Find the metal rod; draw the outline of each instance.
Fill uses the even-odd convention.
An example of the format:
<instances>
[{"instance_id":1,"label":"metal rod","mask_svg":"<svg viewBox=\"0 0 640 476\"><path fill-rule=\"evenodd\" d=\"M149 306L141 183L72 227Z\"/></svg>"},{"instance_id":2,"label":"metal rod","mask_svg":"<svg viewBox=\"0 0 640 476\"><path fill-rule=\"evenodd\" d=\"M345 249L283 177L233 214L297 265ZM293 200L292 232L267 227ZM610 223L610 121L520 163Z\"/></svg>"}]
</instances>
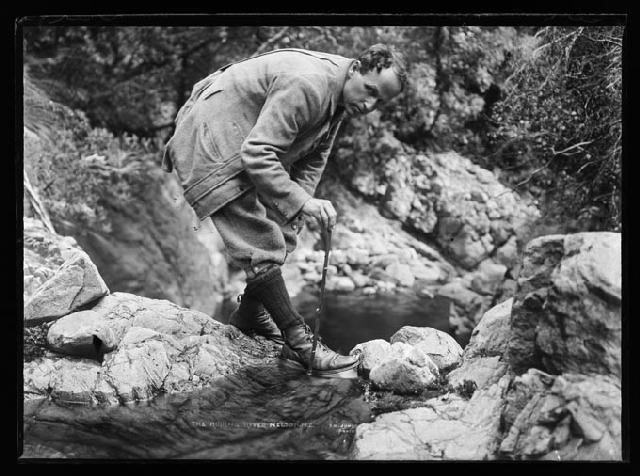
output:
<instances>
[{"instance_id":1,"label":"metal rod","mask_svg":"<svg viewBox=\"0 0 640 476\"><path fill-rule=\"evenodd\" d=\"M324 310L324 301L325 285L328 266L329 256L331 249L331 238L332 228L327 228L327 238L325 244L325 253L321 280L320 301L319 306L316 310L313 343L308 367L307 374L311 376L313 362L315 357L320 326L320 319L321 315Z\"/></svg>"}]
</instances>

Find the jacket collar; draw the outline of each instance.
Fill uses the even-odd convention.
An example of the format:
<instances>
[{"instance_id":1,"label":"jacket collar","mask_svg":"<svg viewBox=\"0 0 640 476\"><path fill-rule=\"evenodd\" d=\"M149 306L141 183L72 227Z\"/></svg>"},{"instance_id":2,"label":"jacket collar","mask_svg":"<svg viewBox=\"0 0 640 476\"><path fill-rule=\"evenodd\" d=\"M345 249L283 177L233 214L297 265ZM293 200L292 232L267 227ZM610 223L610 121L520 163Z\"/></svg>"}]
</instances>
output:
<instances>
[{"instance_id":1,"label":"jacket collar","mask_svg":"<svg viewBox=\"0 0 640 476\"><path fill-rule=\"evenodd\" d=\"M347 77L348 72L355 59L340 57L334 57L333 59L338 64L338 68L336 76L336 81L333 90L330 107L330 114L332 118L335 115Z\"/></svg>"}]
</instances>

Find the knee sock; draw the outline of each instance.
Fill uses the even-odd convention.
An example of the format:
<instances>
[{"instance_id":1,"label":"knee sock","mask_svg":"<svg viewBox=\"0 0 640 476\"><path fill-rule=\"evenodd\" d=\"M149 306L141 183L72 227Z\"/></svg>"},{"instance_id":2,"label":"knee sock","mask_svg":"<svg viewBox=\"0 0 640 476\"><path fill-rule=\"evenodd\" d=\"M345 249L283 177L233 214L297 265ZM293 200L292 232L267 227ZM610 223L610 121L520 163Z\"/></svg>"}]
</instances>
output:
<instances>
[{"instance_id":1,"label":"knee sock","mask_svg":"<svg viewBox=\"0 0 640 476\"><path fill-rule=\"evenodd\" d=\"M280 330L284 330L296 324L304 324L304 319L293 307L279 266L273 266L251 279L247 279L247 284L245 290L245 296L258 301L263 304Z\"/></svg>"}]
</instances>

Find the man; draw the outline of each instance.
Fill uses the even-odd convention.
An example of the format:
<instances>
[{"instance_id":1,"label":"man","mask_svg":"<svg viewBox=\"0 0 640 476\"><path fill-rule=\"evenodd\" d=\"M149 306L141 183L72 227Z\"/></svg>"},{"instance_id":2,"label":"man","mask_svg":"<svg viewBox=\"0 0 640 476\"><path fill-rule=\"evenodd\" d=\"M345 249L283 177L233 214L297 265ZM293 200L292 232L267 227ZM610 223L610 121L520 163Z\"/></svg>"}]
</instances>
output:
<instances>
[{"instance_id":1,"label":"man","mask_svg":"<svg viewBox=\"0 0 640 476\"><path fill-rule=\"evenodd\" d=\"M331 202L313 198L341 121L344 117L365 114L399 94L406 83L406 69L403 59L391 49L379 44L371 47L356 59L299 49L281 49L227 65L195 85L191 97L177 114L175 133L166 145L162 168L170 172L175 168L184 190L185 197L201 220L210 217L222 237L230 260L246 272L247 281L240 305L229 322L247 333L262 335L283 345L281 357L295 361L307 368L312 346L312 332L291 304L280 268L297 244L297 238L306 218L314 218L326 229L335 226L337 214ZM353 367L358 357L338 355L319 341L312 367L313 373L334 372Z\"/></svg>"}]
</instances>

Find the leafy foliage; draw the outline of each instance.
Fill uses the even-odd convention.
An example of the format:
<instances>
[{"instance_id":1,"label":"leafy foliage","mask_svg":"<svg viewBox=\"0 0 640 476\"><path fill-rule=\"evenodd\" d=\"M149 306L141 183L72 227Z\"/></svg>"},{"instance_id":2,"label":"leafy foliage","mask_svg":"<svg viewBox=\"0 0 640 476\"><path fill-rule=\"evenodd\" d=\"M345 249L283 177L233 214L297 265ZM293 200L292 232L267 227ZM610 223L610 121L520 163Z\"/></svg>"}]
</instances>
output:
<instances>
[{"instance_id":1,"label":"leafy foliage","mask_svg":"<svg viewBox=\"0 0 640 476\"><path fill-rule=\"evenodd\" d=\"M486 137L492 145L494 159L504 170L508 170L512 183L529 184L529 190L546 201L548 210L554 208L563 215L582 220L581 229L605 229L620 231L621 167L622 27L592 27L570 28L548 27L540 30L536 35L537 46L504 84L505 100L497 105L495 117L497 128Z\"/></svg>"},{"instance_id":2,"label":"leafy foliage","mask_svg":"<svg viewBox=\"0 0 640 476\"><path fill-rule=\"evenodd\" d=\"M57 118L56 127L50 127L42 138L46 143L33 163L40 192L53 222L71 221L80 228L101 228L108 232L109 223L104 203L108 199L125 203L132 199L135 190L144 187L144 168L158 163L158 146L152 139L141 139L129 135L115 136L105 129L91 127L84 114L70 111L51 102L42 103L36 94L37 89L25 87L27 110L37 109L42 115Z\"/></svg>"}]
</instances>

